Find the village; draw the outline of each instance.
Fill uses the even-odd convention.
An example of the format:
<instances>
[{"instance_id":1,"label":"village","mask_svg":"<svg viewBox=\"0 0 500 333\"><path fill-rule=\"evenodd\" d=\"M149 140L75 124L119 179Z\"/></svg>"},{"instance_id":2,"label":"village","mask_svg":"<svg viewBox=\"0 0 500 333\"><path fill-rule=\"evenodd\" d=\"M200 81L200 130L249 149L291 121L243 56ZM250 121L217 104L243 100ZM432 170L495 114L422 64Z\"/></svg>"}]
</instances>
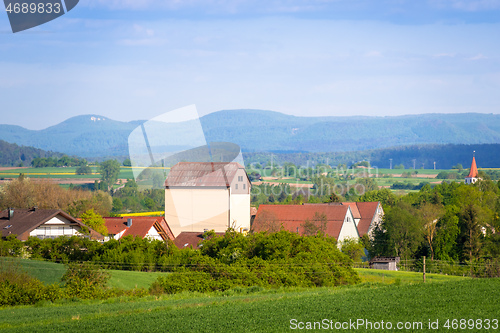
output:
<instances>
[{"instance_id":1,"label":"village","mask_svg":"<svg viewBox=\"0 0 500 333\"><path fill-rule=\"evenodd\" d=\"M20 240L25 241L30 237L36 237L40 239L70 236L88 237L101 242L120 239L128 236L170 242L180 249L187 248L198 249L209 231L221 237L229 229L243 234L263 232L271 233L283 230L304 236L313 236L318 233L335 239L340 250L345 242L360 242L364 236L366 241L373 241L375 230L380 227L384 217L384 208L380 201L337 202L290 204L262 204L257 208L251 206L251 193L252 183L244 167L236 162L181 162L172 167L164 183L165 201L165 212L160 216L135 216L131 214L121 217L103 217L106 233L103 235L84 224L81 218L74 217L59 209L41 209L34 207L27 209L12 207L1 212L0 223L3 238L14 235ZM401 257L369 257L365 248L364 260L371 259L370 266L377 268L396 270ZM475 157L473 157L470 170L464 180L465 184L474 185L479 179Z\"/></svg>"}]
</instances>

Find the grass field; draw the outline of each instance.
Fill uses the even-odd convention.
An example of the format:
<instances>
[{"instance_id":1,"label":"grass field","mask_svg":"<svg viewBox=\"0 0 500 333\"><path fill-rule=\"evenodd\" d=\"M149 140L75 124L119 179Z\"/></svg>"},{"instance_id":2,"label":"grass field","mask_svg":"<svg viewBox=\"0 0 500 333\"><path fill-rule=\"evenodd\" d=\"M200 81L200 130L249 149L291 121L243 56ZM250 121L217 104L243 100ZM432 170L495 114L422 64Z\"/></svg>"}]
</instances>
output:
<instances>
[{"instance_id":1,"label":"grass field","mask_svg":"<svg viewBox=\"0 0 500 333\"><path fill-rule=\"evenodd\" d=\"M0 263L3 265L7 265L6 260L12 262L23 271L47 284L60 283L62 277L66 271L65 265L46 261L6 258L0 258ZM111 276L107 286L111 287L124 289L143 288L148 289L158 276L167 274L169 273L153 272L119 271L118 270L107 270Z\"/></svg>"},{"instance_id":2,"label":"grass field","mask_svg":"<svg viewBox=\"0 0 500 333\"><path fill-rule=\"evenodd\" d=\"M0 263L5 266L5 260L13 261L18 267L47 284L58 283L66 270L65 265L46 261L24 259L0 258ZM359 268L354 268L360 276L363 283L408 284L422 282L422 273L412 272L378 270ZM147 272L107 270L112 275L107 286L126 289L141 288L148 288L151 284L158 276L169 273L155 272ZM426 274L426 280L429 282L443 282L467 279L462 277L434 274Z\"/></svg>"},{"instance_id":3,"label":"grass field","mask_svg":"<svg viewBox=\"0 0 500 333\"><path fill-rule=\"evenodd\" d=\"M367 283L354 287L322 288L299 290L274 290L246 293L249 289L216 294L185 294L137 299L112 299L105 301L65 302L40 306L20 307L0 309L0 331L5 332L44 332L48 331L67 332L265 332L286 332L298 327L299 323L316 322L330 327L337 322L363 321L356 331L367 332L379 331L434 332L455 331L444 327L447 320L464 319L483 320L490 319L490 327L496 324L491 319L498 320L500 304L500 279L458 279L444 283L425 283L394 285ZM383 320L385 329L390 324L393 330L373 329L373 325L381 325ZM439 330L428 330L429 321L435 323L437 319ZM398 324L410 326L409 330L396 330ZM460 331L476 332L480 329L474 328Z\"/></svg>"},{"instance_id":4,"label":"grass field","mask_svg":"<svg viewBox=\"0 0 500 333\"><path fill-rule=\"evenodd\" d=\"M75 174L77 167L60 167L38 168L21 168L5 170L0 170L0 178L17 178L21 172L22 173L31 178L69 178L82 179L93 178L97 179L101 177L98 168L94 166L95 167L91 167L93 174L91 175L77 175ZM121 166L118 178L123 179L130 179L134 178L132 168L130 167L125 167Z\"/></svg>"}]
</instances>

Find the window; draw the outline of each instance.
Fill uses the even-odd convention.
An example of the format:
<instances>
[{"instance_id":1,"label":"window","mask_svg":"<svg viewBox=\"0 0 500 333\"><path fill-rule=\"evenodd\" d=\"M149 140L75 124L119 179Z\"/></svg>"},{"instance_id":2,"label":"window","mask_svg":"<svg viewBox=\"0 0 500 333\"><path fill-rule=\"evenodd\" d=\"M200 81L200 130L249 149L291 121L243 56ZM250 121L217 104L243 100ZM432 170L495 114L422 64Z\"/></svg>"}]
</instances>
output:
<instances>
[{"instance_id":1,"label":"window","mask_svg":"<svg viewBox=\"0 0 500 333\"><path fill-rule=\"evenodd\" d=\"M237 191L238 188L238 184L235 184L235 188Z\"/></svg>"},{"instance_id":2,"label":"window","mask_svg":"<svg viewBox=\"0 0 500 333\"><path fill-rule=\"evenodd\" d=\"M243 181L243 176L238 176L238 181Z\"/></svg>"},{"instance_id":3,"label":"window","mask_svg":"<svg viewBox=\"0 0 500 333\"><path fill-rule=\"evenodd\" d=\"M243 184L243 188L245 191L246 188L246 184Z\"/></svg>"}]
</instances>

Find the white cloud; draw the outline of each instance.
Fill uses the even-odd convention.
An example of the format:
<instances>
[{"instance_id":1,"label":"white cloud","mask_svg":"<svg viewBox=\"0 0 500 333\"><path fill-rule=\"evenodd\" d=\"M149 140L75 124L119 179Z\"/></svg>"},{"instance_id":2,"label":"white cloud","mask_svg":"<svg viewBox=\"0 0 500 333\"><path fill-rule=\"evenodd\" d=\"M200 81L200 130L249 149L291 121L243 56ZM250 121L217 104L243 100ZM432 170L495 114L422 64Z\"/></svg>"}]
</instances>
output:
<instances>
[{"instance_id":1,"label":"white cloud","mask_svg":"<svg viewBox=\"0 0 500 333\"><path fill-rule=\"evenodd\" d=\"M488 59L488 57L487 57L482 54L476 54L478 55L469 58L469 60L481 60Z\"/></svg>"},{"instance_id":2,"label":"white cloud","mask_svg":"<svg viewBox=\"0 0 500 333\"><path fill-rule=\"evenodd\" d=\"M429 2L432 6L444 9L448 8L452 8L458 10L471 12L491 10L500 9L500 0L429 0Z\"/></svg>"}]
</instances>

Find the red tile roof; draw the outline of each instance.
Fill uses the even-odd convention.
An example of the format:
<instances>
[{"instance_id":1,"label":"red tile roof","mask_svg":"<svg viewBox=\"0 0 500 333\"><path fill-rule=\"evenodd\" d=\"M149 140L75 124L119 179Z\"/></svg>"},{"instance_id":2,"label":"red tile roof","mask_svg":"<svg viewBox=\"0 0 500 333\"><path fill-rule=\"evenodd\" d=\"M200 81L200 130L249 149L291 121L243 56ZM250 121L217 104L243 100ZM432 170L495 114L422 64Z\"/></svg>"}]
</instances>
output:
<instances>
[{"instance_id":1,"label":"red tile roof","mask_svg":"<svg viewBox=\"0 0 500 333\"><path fill-rule=\"evenodd\" d=\"M241 164L234 162L227 163L225 162L180 162L173 166L170 171L165 182L165 187L201 187L199 186L229 187L235 176L238 169L245 169Z\"/></svg>"},{"instance_id":2,"label":"red tile roof","mask_svg":"<svg viewBox=\"0 0 500 333\"><path fill-rule=\"evenodd\" d=\"M155 227L164 240L169 239L173 240L174 238L172 233L165 221L164 217L133 216L126 217L104 217L105 223L109 234L115 235L125 230L125 231L122 237L131 236L144 238L151 228ZM128 219L132 219L132 224L129 228L126 225Z\"/></svg>"},{"instance_id":3,"label":"red tile roof","mask_svg":"<svg viewBox=\"0 0 500 333\"><path fill-rule=\"evenodd\" d=\"M476 164L475 157L473 157L469 174L468 174L467 178L477 178L478 176L478 170Z\"/></svg>"},{"instance_id":4,"label":"red tile roof","mask_svg":"<svg viewBox=\"0 0 500 333\"><path fill-rule=\"evenodd\" d=\"M305 205L260 205L258 211L257 215L252 228L256 232L270 230L270 224L277 224L276 228L286 230L292 232L304 233L304 229L303 224L306 220L313 221L316 213L321 215L325 215L327 220L325 233L330 236L334 237L338 239L343 223L345 217L349 209L349 205L311 204Z\"/></svg>"},{"instance_id":5,"label":"red tile roof","mask_svg":"<svg viewBox=\"0 0 500 333\"><path fill-rule=\"evenodd\" d=\"M371 223L375 218L377 213L377 209L380 203L378 202L357 202L356 204L358 208L361 218L357 226L359 235L361 237L369 231Z\"/></svg>"},{"instance_id":6,"label":"red tile roof","mask_svg":"<svg viewBox=\"0 0 500 333\"><path fill-rule=\"evenodd\" d=\"M342 205L346 205L350 206L352 212L355 219L360 219L361 217L361 215L358 209L357 203L355 202L343 202Z\"/></svg>"},{"instance_id":7,"label":"red tile roof","mask_svg":"<svg viewBox=\"0 0 500 333\"><path fill-rule=\"evenodd\" d=\"M315 213L324 214L327 219L326 234L338 238L341 230L344 219L347 213L347 208L350 207L354 218L359 220L357 227L360 238L368 232L372 223L376 216L379 202L345 202L343 203L317 204L291 205L260 205L258 212L252 227L253 231L257 232L262 231L278 231L282 229L294 232L304 233L304 229L302 225L306 219L313 220Z\"/></svg>"}]
</instances>

